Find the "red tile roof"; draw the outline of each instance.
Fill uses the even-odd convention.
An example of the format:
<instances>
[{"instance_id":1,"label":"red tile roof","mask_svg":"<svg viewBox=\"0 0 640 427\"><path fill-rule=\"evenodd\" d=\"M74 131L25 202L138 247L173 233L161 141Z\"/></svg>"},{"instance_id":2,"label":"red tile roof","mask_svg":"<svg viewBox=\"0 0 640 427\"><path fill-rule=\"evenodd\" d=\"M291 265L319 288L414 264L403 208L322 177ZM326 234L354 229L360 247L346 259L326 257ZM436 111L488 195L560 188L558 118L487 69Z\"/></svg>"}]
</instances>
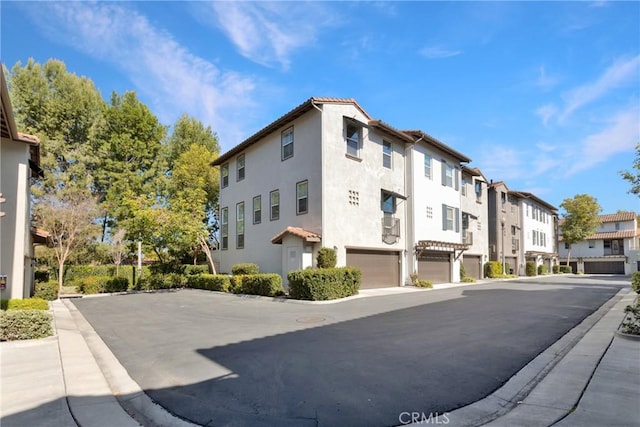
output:
<instances>
[{"instance_id":1,"label":"red tile roof","mask_svg":"<svg viewBox=\"0 0 640 427\"><path fill-rule=\"evenodd\" d=\"M595 233L586 238L586 240L596 240L613 239L617 239L632 238L636 236L640 236L640 228L635 230L624 230L609 232L601 232ZM558 235L558 241L563 241L562 235Z\"/></svg>"},{"instance_id":2,"label":"red tile roof","mask_svg":"<svg viewBox=\"0 0 640 427\"><path fill-rule=\"evenodd\" d=\"M636 213L632 212L619 212L621 213L599 215L598 220L602 223L621 222L628 221L632 221L637 217ZM564 218L559 220L558 224L561 225L565 222Z\"/></svg>"},{"instance_id":3,"label":"red tile roof","mask_svg":"<svg viewBox=\"0 0 640 427\"><path fill-rule=\"evenodd\" d=\"M282 244L282 240L289 234L300 238L308 242L320 242L322 237L318 234L298 227L292 227L290 226L285 229L272 238L271 241L274 244Z\"/></svg>"}]
</instances>

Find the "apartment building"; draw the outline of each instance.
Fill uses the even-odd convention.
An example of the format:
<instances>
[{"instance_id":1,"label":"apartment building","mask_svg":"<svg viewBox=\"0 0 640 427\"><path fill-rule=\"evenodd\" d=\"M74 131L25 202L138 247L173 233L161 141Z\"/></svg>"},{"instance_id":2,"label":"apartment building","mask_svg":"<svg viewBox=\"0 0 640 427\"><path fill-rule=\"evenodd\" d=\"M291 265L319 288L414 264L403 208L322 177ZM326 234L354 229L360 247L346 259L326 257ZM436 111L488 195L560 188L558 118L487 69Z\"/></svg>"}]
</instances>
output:
<instances>
[{"instance_id":1,"label":"apartment building","mask_svg":"<svg viewBox=\"0 0 640 427\"><path fill-rule=\"evenodd\" d=\"M521 235L520 256L522 260L535 262L536 266L544 265L547 267L547 271L551 272L554 265L558 265L557 232L557 208L553 206L531 193L520 191L514 191L510 193L518 202L520 216L520 224L522 224Z\"/></svg>"},{"instance_id":2,"label":"apartment building","mask_svg":"<svg viewBox=\"0 0 640 427\"><path fill-rule=\"evenodd\" d=\"M478 279L483 278L483 266L489 259L489 250L488 191L488 182L486 178L478 168L471 168L463 165L462 170L461 191L462 229L462 243L470 246L463 254L463 263L466 275Z\"/></svg>"}]
</instances>

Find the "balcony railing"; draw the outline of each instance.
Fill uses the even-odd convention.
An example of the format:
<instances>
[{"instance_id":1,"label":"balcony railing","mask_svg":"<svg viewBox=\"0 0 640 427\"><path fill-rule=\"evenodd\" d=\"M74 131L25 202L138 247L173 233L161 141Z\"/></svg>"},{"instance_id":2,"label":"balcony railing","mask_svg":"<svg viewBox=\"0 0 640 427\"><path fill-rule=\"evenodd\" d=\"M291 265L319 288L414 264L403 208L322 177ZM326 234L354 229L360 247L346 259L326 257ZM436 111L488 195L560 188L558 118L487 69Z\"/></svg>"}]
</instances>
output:
<instances>
[{"instance_id":1,"label":"balcony railing","mask_svg":"<svg viewBox=\"0 0 640 427\"><path fill-rule=\"evenodd\" d=\"M382 218L382 234L383 238L386 237L400 237L400 222L399 218L395 218L390 216L386 216Z\"/></svg>"},{"instance_id":2,"label":"balcony railing","mask_svg":"<svg viewBox=\"0 0 640 427\"><path fill-rule=\"evenodd\" d=\"M466 230L463 230L462 239L462 243L465 244L469 245L473 245L473 233Z\"/></svg>"},{"instance_id":3,"label":"balcony railing","mask_svg":"<svg viewBox=\"0 0 640 427\"><path fill-rule=\"evenodd\" d=\"M512 253L516 253L519 249L519 239L512 238Z\"/></svg>"}]
</instances>

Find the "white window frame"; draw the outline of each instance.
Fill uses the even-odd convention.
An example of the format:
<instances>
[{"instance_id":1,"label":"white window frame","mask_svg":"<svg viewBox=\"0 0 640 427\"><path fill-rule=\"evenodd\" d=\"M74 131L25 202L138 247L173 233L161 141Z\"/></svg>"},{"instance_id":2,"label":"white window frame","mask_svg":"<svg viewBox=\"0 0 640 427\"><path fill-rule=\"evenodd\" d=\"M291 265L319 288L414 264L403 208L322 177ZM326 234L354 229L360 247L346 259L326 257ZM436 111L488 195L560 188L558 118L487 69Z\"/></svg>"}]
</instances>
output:
<instances>
[{"instance_id":1,"label":"white window frame","mask_svg":"<svg viewBox=\"0 0 640 427\"><path fill-rule=\"evenodd\" d=\"M246 161L245 156L246 155L242 154L237 157L236 162L237 177L237 181L241 181L245 179L246 173Z\"/></svg>"},{"instance_id":2,"label":"white window frame","mask_svg":"<svg viewBox=\"0 0 640 427\"><path fill-rule=\"evenodd\" d=\"M226 163L225 164L221 166L221 188L225 188L228 187L229 183L229 165L230 164Z\"/></svg>"},{"instance_id":3,"label":"white window frame","mask_svg":"<svg viewBox=\"0 0 640 427\"><path fill-rule=\"evenodd\" d=\"M462 196L466 196L467 194L467 189L466 191L467 186L467 182L466 178L463 177L461 180L461 194Z\"/></svg>"},{"instance_id":4,"label":"white window frame","mask_svg":"<svg viewBox=\"0 0 640 427\"><path fill-rule=\"evenodd\" d=\"M346 151L346 155L356 158L360 158L360 152L362 143L363 135L363 126L355 121L349 119L345 119L344 124ZM350 136L349 131L350 127L357 129L357 139Z\"/></svg>"},{"instance_id":5,"label":"white window frame","mask_svg":"<svg viewBox=\"0 0 640 427\"><path fill-rule=\"evenodd\" d=\"M244 249L245 245L245 206L244 201L237 203L236 208L236 249Z\"/></svg>"},{"instance_id":6,"label":"white window frame","mask_svg":"<svg viewBox=\"0 0 640 427\"><path fill-rule=\"evenodd\" d=\"M393 169L393 150L392 143L388 141L384 140L383 141L382 147L383 149L383 167L389 169Z\"/></svg>"},{"instance_id":7,"label":"white window frame","mask_svg":"<svg viewBox=\"0 0 640 427\"><path fill-rule=\"evenodd\" d=\"M427 179L432 179L432 156L429 154L425 153L424 156L424 171L425 177L429 178Z\"/></svg>"},{"instance_id":8,"label":"white window frame","mask_svg":"<svg viewBox=\"0 0 640 427\"><path fill-rule=\"evenodd\" d=\"M269 200L270 212L270 220L273 221L279 220L280 216L280 204L279 189L277 189L270 192ZM274 202L274 196L276 196L277 200L275 204ZM274 209L278 210L274 214Z\"/></svg>"},{"instance_id":9,"label":"white window frame","mask_svg":"<svg viewBox=\"0 0 640 427\"><path fill-rule=\"evenodd\" d=\"M228 250L228 207L223 207L220 212L221 222L220 232L221 234L221 250Z\"/></svg>"},{"instance_id":10,"label":"white window frame","mask_svg":"<svg viewBox=\"0 0 640 427\"><path fill-rule=\"evenodd\" d=\"M258 195L253 198L252 208L253 214L253 224L260 224L261 222L261 216L262 211L261 204L261 195Z\"/></svg>"},{"instance_id":11,"label":"white window frame","mask_svg":"<svg viewBox=\"0 0 640 427\"><path fill-rule=\"evenodd\" d=\"M283 161L288 159L294 156L294 127L292 126L282 131L281 136L281 160ZM290 152L287 152L289 146L290 148Z\"/></svg>"}]
</instances>

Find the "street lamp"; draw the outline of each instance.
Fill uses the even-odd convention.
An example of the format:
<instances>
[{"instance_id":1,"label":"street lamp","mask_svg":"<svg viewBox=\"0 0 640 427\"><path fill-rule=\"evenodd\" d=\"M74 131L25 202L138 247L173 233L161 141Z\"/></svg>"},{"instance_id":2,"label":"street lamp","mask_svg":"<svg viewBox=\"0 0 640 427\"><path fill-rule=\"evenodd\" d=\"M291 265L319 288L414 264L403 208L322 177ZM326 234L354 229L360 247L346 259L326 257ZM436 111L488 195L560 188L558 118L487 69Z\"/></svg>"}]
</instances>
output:
<instances>
[{"instance_id":1,"label":"street lamp","mask_svg":"<svg viewBox=\"0 0 640 427\"><path fill-rule=\"evenodd\" d=\"M504 216L501 218L502 234L502 242L501 246L502 252L502 274L506 276L505 257L505 247L504 243L505 235L505 224L506 220Z\"/></svg>"}]
</instances>

